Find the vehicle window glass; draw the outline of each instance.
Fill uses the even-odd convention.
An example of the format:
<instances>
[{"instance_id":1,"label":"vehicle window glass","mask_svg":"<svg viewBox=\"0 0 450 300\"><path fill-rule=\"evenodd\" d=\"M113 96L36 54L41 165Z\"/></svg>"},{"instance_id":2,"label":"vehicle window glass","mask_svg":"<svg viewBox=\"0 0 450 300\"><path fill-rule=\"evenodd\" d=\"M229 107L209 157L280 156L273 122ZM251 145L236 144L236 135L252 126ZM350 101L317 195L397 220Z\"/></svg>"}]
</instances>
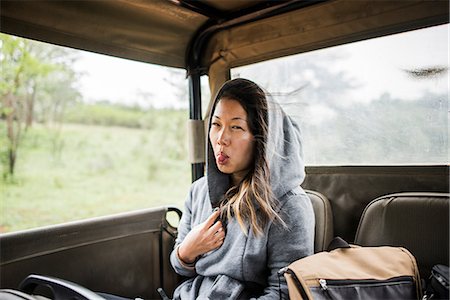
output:
<instances>
[{"instance_id":1,"label":"vehicle window glass","mask_svg":"<svg viewBox=\"0 0 450 300\"><path fill-rule=\"evenodd\" d=\"M205 119L206 114L208 114L208 110L211 96L211 94L209 86L209 78L207 75L203 75L202 77L201 75L201 88L202 112L202 117Z\"/></svg>"},{"instance_id":2,"label":"vehicle window glass","mask_svg":"<svg viewBox=\"0 0 450 300\"><path fill-rule=\"evenodd\" d=\"M188 87L185 70L164 67L61 47L1 34L0 39L1 78L0 139L1 170L0 189L0 233L59 223L132 210L167 205L182 206L191 181L191 173L187 153L186 121L188 117Z\"/></svg>"},{"instance_id":3,"label":"vehicle window glass","mask_svg":"<svg viewBox=\"0 0 450 300\"><path fill-rule=\"evenodd\" d=\"M362 41L272 60L232 69L232 78L243 77L259 82L283 106L288 113L300 123L304 140L304 150L305 160L308 165L334 165L431 164L448 164L448 84L449 80L448 69L449 24Z\"/></svg>"}]
</instances>

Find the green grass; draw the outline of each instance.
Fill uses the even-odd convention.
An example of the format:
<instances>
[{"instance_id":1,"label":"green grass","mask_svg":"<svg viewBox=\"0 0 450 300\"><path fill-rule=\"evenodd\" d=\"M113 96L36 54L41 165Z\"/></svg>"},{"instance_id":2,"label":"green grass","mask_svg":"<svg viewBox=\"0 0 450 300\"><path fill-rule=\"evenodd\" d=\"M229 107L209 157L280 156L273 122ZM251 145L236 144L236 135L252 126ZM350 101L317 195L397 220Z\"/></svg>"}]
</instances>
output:
<instances>
[{"instance_id":1,"label":"green grass","mask_svg":"<svg viewBox=\"0 0 450 300\"><path fill-rule=\"evenodd\" d=\"M53 129L37 124L27 133L19 150L16 174L13 180L0 181L1 209L0 232L14 231L132 210L167 205L182 206L190 184L190 165L187 160L187 155L185 127L186 111L169 111L153 129L143 129L89 125L64 124L60 133Z\"/></svg>"}]
</instances>

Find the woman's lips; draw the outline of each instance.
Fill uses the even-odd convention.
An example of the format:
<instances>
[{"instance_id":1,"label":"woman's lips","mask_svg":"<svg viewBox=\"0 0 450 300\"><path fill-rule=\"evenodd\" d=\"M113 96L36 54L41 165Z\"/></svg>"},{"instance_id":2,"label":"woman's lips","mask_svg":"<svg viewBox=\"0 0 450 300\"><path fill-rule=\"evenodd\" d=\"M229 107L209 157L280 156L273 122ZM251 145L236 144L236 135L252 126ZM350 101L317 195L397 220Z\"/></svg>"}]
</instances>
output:
<instances>
[{"instance_id":1,"label":"woman's lips","mask_svg":"<svg viewBox=\"0 0 450 300\"><path fill-rule=\"evenodd\" d=\"M224 165L228 162L229 158L230 157L225 154L221 152L218 154L216 159L218 164Z\"/></svg>"}]
</instances>

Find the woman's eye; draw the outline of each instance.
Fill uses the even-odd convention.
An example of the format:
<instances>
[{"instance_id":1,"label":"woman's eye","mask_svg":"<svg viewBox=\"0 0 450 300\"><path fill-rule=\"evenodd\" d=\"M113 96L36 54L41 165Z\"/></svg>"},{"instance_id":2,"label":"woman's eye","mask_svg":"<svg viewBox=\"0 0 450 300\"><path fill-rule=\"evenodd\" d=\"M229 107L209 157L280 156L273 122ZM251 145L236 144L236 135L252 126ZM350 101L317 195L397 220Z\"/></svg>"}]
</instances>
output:
<instances>
[{"instance_id":1,"label":"woman's eye","mask_svg":"<svg viewBox=\"0 0 450 300\"><path fill-rule=\"evenodd\" d=\"M240 126L235 125L231 127L233 128L232 129L242 130L244 129Z\"/></svg>"},{"instance_id":2,"label":"woman's eye","mask_svg":"<svg viewBox=\"0 0 450 300\"><path fill-rule=\"evenodd\" d=\"M215 126L220 126L220 124L216 122L214 122L210 125L217 127Z\"/></svg>"}]
</instances>

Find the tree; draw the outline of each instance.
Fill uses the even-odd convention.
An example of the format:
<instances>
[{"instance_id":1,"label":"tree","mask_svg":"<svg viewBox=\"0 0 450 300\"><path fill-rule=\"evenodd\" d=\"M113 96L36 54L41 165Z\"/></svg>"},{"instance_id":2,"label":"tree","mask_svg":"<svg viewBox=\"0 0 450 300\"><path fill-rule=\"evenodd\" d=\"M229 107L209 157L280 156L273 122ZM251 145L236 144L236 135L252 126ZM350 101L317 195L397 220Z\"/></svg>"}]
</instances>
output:
<instances>
[{"instance_id":1,"label":"tree","mask_svg":"<svg viewBox=\"0 0 450 300\"><path fill-rule=\"evenodd\" d=\"M27 40L21 39L10 36L2 35L1 44L0 64L2 68L1 77L0 93L2 98L2 114L6 120L7 141L8 173L13 175L15 167L17 155L17 151L20 143L22 131L22 121L24 118L27 104L30 105L26 95L34 95L29 89L33 89L33 79L40 74L45 74L48 70L48 66L39 62L30 51L31 43Z\"/></svg>"},{"instance_id":2,"label":"tree","mask_svg":"<svg viewBox=\"0 0 450 300\"><path fill-rule=\"evenodd\" d=\"M6 126L6 147L2 151L6 159L2 159L7 165L4 171L4 177L9 175L13 176L19 147L24 130L32 126L38 98L44 103L45 99L44 95L49 93L53 109L54 119L59 119L54 115L61 110L63 99L74 98L64 95L68 90L72 96L77 93L73 86L75 75L67 61L70 53L64 49L0 33L0 65L1 69L0 86L1 107L0 111L1 119L5 120ZM64 88L66 92L55 93L60 88Z\"/></svg>"}]
</instances>

